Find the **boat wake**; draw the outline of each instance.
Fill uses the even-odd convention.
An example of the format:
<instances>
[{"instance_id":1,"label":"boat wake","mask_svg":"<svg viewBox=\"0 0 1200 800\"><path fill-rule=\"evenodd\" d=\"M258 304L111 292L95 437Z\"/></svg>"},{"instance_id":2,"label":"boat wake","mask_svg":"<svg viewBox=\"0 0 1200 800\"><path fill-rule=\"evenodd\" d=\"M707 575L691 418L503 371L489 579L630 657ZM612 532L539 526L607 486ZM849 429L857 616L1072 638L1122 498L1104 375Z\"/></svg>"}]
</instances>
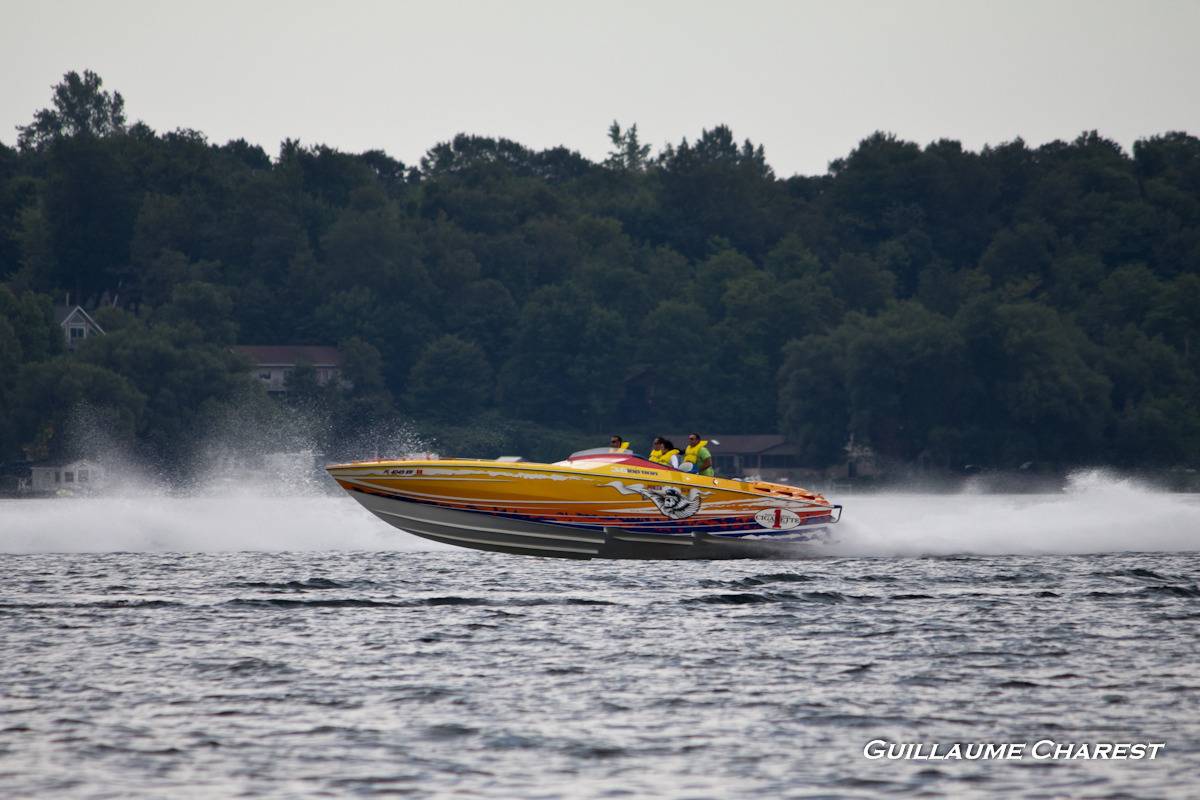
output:
<instances>
[{"instance_id":1,"label":"boat wake","mask_svg":"<svg viewBox=\"0 0 1200 800\"><path fill-rule=\"evenodd\" d=\"M1098 469L1072 474L1063 493L1034 495L992 495L969 493L942 495L891 493L840 497L847 510L833 543L824 550L830 555L875 556L1050 554L1085 554L1119 552L1175 552L1200 550L1200 496L1162 492Z\"/></svg>"},{"instance_id":2,"label":"boat wake","mask_svg":"<svg viewBox=\"0 0 1200 800\"><path fill-rule=\"evenodd\" d=\"M437 545L399 533L379 523L349 498L327 494L316 489L281 494L278 487L243 485L232 491L203 486L183 495L151 488L127 489L119 494L81 498L0 500L0 553L85 552L391 551L442 549Z\"/></svg>"},{"instance_id":3,"label":"boat wake","mask_svg":"<svg viewBox=\"0 0 1200 800\"><path fill-rule=\"evenodd\" d=\"M819 546L817 555L886 557L931 555L1078 554L1132 551L1200 551L1200 496L1165 493L1104 472L1094 471L1073 475L1065 492L1053 495L919 494L896 493L841 496L847 510L829 544ZM314 486L281 494L277 485L201 486L184 496L152 488L105 497L0 501L0 553L73 552L410 551L454 549L401 533L375 519L349 497L329 494Z\"/></svg>"}]
</instances>

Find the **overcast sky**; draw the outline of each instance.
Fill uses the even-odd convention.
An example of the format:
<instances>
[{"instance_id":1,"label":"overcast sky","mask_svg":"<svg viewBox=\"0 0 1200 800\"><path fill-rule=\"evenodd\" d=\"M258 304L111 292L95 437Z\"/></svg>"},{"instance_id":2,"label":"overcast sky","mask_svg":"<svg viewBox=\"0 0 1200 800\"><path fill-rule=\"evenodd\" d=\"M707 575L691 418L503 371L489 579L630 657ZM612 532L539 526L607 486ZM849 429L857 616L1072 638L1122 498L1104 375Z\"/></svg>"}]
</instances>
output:
<instances>
[{"instance_id":1,"label":"overcast sky","mask_svg":"<svg viewBox=\"0 0 1200 800\"><path fill-rule=\"evenodd\" d=\"M17 127L50 103L51 87L69 70L92 69L125 97L128 117L164 132L181 126L200 130L217 144L238 137L260 144L273 156L285 136L354 152L378 148L411 165L431 146L460 132L508 137L538 149L562 144L594 159L604 158L610 121L637 123L644 139L657 148L723 122L764 148L779 175L819 173L876 129L924 144L940 138L956 138L972 149L1021 137L1033 145L1094 129L1128 147L1139 137L1172 130L1200 133L1200 0L981 2L973 0L862 2L553 1L423 2L226 2L5 0L0 7L0 141L13 146Z\"/></svg>"}]
</instances>

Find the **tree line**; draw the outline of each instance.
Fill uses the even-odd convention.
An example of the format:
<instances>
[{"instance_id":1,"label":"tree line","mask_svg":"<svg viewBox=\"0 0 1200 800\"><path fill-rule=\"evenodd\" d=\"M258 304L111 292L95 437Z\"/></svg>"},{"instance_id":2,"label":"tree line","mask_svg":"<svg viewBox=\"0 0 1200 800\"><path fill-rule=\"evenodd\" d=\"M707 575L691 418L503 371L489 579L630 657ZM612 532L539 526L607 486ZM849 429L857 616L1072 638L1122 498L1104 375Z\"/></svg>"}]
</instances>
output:
<instances>
[{"instance_id":1,"label":"tree line","mask_svg":"<svg viewBox=\"0 0 1200 800\"><path fill-rule=\"evenodd\" d=\"M59 453L81 403L112 437L169 465L230 413L280 419L229 344L336 344L343 352L349 387L321 387L300 369L286 402L321 421L322 446L332 451L410 420L457 448L524 447L536 454L609 433L693 429L787 434L813 467L837 463L851 442L884 460L955 470L968 464L1007 467L1027 462L1161 466L1196 464L1200 442L1200 139L1181 132L1136 141L1130 154L1095 131L1034 148L1019 139L973 152L948 139L921 145L876 132L820 175L779 177L761 148L720 125L653 153L634 127L611 126L609 157L597 164L564 147L536 151L509 140L458 134L409 166L378 150L354 154L288 139L273 156L241 139L215 145L194 129L160 133L127 118L123 98L90 72L68 73L11 145L0 144L0 458ZM91 311L106 333L66 355L51 307L68 296Z\"/></svg>"}]
</instances>

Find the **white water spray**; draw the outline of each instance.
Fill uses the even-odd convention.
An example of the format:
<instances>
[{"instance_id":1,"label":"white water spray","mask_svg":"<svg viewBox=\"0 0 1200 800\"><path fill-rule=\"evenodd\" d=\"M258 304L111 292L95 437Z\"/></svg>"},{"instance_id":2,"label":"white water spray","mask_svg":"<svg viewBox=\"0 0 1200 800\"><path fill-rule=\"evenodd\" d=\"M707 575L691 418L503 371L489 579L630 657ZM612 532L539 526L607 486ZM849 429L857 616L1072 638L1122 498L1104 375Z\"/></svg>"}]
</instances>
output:
<instances>
[{"instance_id":1,"label":"white water spray","mask_svg":"<svg viewBox=\"0 0 1200 800\"><path fill-rule=\"evenodd\" d=\"M250 470L235 459L227 461L225 470L211 469L181 488L138 472L137 465L124 461L102 494L76 497L0 500L0 553L78 552L403 551L439 549L440 545L394 530L371 515L315 467L312 452L266 454L257 460L262 469Z\"/></svg>"},{"instance_id":2,"label":"white water spray","mask_svg":"<svg viewBox=\"0 0 1200 800\"><path fill-rule=\"evenodd\" d=\"M441 545L400 532L381 522L342 492L320 468L313 448L315 422L300 415L285 415L276 404L258 401L227 415L197 439L191 459L193 478L169 482L151 473L108 436L102 420L84 406L71 416L71 450L94 459L105 468L104 492L100 495L49 499L0 499L0 553L78 552L379 551L443 550ZM362 447L384 445L394 452L425 443L415 433L402 426L380 431Z\"/></svg>"},{"instance_id":3,"label":"white water spray","mask_svg":"<svg viewBox=\"0 0 1200 800\"><path fill-rule=\"evenodd\" d=\"M436 549L438 545L401 533L377 520L350 498L315 492L283 495L253 487L242 487L235 492L180 495L152 492L81 498L0 500L0 553L85 552L362 551L399 551Z\"/></svg>"},{"instance_id":4,"label":"white water spray","mask_svg":"<svg viewBox=\"0 0 1200 800\"><path fill-rule=\"evenodd\" d=\"M1071 554L1200 550L1200 496L1161 492L1102 470L1073 473L1064 491L1058 494L1016 495L966 493L945 495L891 493L840 498L846 508L844 520L838 527L837 543L828 548L833 554L875 556L973 554Z\"/></svg>"}]
</instances>

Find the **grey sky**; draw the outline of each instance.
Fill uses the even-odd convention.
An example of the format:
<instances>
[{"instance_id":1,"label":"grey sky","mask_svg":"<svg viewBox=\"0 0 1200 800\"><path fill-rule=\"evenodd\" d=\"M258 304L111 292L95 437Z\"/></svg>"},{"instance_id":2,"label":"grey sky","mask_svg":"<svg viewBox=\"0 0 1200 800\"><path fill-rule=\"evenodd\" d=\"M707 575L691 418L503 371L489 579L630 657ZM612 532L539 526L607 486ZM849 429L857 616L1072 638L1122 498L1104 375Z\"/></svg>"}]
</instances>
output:
<instances>
[{"instance_id":1,"label":"grey sky","mask_svg":"<svg viewBox=\"0 0 1200 800\"><path fill-rule=\"evenodd\" d=\"M1200 1L899 2L567 2L227 2L81 2L4 0L0 14L0 142L15 144L15 127L49 104L51 87L68 70L92 69L125 97L128 116L161 131L191 126L217 143L244 136L274 155L285 136L355 152L378 147L411 165L431 146L460 132L505 136L536 148L563 144L595 159L604 157L609 122L634 123L655 149L723 122L765 148L768 160L780 175L819 173L872 131L883 129L923 144L939 138L956 138L972 149L1021 136L1033 145L1095 128L1128 148L1138 137L1173 130L1200 131Z\"/></svg>"}]
</instances>

